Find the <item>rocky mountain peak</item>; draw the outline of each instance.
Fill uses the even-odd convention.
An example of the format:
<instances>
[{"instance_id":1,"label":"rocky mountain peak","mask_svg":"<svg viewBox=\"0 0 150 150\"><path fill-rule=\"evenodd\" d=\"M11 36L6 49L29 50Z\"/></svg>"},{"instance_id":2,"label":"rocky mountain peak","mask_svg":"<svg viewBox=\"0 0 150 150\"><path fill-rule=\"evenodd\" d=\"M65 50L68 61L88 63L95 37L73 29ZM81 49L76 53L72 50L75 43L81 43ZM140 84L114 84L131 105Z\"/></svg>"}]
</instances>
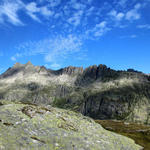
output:
<instances>
[{"instance_id":1,"label":"rocky mountain peak","mask_svg":"<svg viewBox=\"0 0 150 150\"><path fill-rule=\"evenodd\" d=\"M78 74L83 72L83 67L76 67L70 66L63 69L64 74L65 73L70 74L68 75L74 74Z\"/></svg>"},{"instance_id":2,"label":"rocky mountain peak","mask_svg":"<svg viewBox=\"0 0 150 150\"><path fill-rule=\"evenodd\" d=\"M30 62L32 61L28 61L26 64L22 64L18 62L15 63L12 68L17 68L30 66L35 66Z\"/></svg>"},{"instance_id":3,"label":"rocky mountain peak","mask_svg":"<svg viewBox=\"0 0 150 150\"><path fill-rule=\"evenodd\" d=\"M84 67L78 67L68 66L70 67L66 67L61 69L55 72L59 73L57 74L62 74L75 75L82 74L84 69L82 68Z\"/></svg>"},{"instance_id":4,"label":"rocky mountain peak","mask_svg":"<svg viewBox=\"0 0 150 150\"><path fill-rule=\"evenodd\" d=\"M18 62L17 62L12 66L15 68L22 67L23 65Z\"/></svg>"},{"instance_id":5,"label":"rocky mountain peak","mask_svg":"<svg viewBox=\"0 0 150 150\"><path fill-rule=\"evenodd\" d=\"M30 62L32 61L28 61L25 65L26 66L35 66Z\"/></svg>"},{"instance_id":6,"label":"rocky mountain peak","mask_svg":"<svg viewBox=\"0 0 150 150\"><path fill-rule=\"evenodd\" d=\"M94 81L98 79L102 80L103 78L108 76L109 77L114 73L115 73L117 72L107 67L106 65L101 64L98 66L96 65L90 66L84 70L83 75L81 81L82 79L82 81L87 83L88 82Z\"/></svg>"},{"instance_id":7,"label":"rocky mountain peak","mask_svg":"<svg viewBox=\"0 0 150 150\"><path fill-rule=\"evenodd\" d=\"M21 72L23 72L23 74L26 74L36 72L38 69L38 67L35 67L30 61L25 64L21 64L19 63L18 62L13 65L14 66L10 68L0 76L0 78L5 78L10 77L17 74Z\"/></svg>"}]
</instances>

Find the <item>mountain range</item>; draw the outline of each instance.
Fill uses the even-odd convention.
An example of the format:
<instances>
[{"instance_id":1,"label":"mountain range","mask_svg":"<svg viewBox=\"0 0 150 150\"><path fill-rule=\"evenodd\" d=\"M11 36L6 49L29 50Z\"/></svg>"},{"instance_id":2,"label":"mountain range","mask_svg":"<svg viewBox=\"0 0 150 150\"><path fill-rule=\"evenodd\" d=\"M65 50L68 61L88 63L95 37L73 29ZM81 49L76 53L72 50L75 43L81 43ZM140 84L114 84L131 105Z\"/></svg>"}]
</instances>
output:
<instances>
[{"instance_id":1,"label":"mountain range","mask_svg":"<svg viewBox=\"0 0 150 150\"><path fill-rule=\"evenodd\" d=\"M43 66L34 66L31 62L27 62L29 63L23 64L17 63L12 67L7 70L7 71L0 75L0 100L15 102L19 102L31 104L40 104L51 105L57 107L73 110L73 111L82 113L83 115L91 117L95 119L108 119L123 120L131 122L136 122L144 124L150 124L150 76L141 72L130 69L126 71L117 71L110 68L105 65L100 64L99 66L94 65L87 68L83 69L83 67L75 67L71 66L57 70L48 69Z\"/></svg>"}]
</instances>

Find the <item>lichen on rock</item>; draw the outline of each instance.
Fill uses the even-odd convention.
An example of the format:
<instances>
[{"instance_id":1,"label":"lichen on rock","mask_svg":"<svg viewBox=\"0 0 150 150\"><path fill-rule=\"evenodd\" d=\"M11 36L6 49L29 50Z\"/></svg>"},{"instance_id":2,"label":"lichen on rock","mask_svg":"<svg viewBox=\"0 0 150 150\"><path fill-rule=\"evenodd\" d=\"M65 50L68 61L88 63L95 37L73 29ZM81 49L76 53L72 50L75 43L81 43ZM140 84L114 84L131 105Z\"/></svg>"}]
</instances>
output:
<instances>
[{"instance_id":1,"label":"lichen on rock","mask_svg":"<svg viewBox=\"0 0 150 150\"><path fill-rule=\"evenodd\" d=\"M30 150L34 149L39 150L72 150L70 149L79 150L137 150L141 150L142 147L134 143L134 141L128 138L111 132L104 129L98 124L91 119L87 117L83 116L79 113L72 112L72 111L55 108L48 106L38 106L29 104L15 103L8 103L0 106L0 150Z\"/></svg>"}]
</instances>

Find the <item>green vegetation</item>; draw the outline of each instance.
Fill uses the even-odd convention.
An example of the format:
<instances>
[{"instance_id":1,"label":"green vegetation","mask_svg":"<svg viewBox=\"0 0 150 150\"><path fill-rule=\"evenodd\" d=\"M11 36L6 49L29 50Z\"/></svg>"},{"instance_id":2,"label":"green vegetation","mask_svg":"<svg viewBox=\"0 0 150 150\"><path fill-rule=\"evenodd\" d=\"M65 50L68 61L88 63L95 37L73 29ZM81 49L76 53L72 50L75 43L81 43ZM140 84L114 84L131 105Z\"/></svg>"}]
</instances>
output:
<instances>
[{"instance_id":1,"label":"green vegetation","mask_svg":"<svg viewBox=\"0 0 150 150\"><path fill-rule=\"evenodd\" d=\"M53 102L53 106L55 107L64 108L66 106L64 105L68 103L67 102L66 98L55 98Z\"/></svg>"},{"instance_id":2,"label":"green vegetation","mask_svg":"<svg viewBox=\"0 0 150 150\"><path fill-rule=\"evenodd\" d=\"M103 120L96 120L96 122L100 124L106 129L110 131L112 131L119 134L126 136L133 139L138 144L144 147L144 150L150 150L150 126L148 126L132 123L128 123L119 121Z\"/></svg>"}]
</instances>

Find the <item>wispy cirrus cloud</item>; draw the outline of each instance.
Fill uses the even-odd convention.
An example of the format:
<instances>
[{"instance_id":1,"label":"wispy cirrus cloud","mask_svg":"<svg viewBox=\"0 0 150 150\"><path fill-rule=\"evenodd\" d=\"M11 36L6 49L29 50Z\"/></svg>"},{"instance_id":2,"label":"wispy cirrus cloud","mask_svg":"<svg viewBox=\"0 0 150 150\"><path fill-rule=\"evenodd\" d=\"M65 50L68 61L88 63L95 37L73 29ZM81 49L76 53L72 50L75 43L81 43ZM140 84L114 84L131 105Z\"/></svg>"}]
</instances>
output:
<instances>
[{"instance_id":1,"label":"wispy cirrus cloud","mask_svg":"<svg viewBox=\"0 0 150 150\"><path fill-rule=\"evenodd\" d=\"M69 35L66 37L59 36L54 38L50 38L36 42L29 42L22 44L21 45L17 47L17 53L13 56L11 58L12 61L15 61L20 58L28 56L43 55L43 59L46 60L44 61L51 64L51 67L56 68L66 59L71 56L77 53L81 53L84 55L83 49L82 48L83 44L83 40L79 37L73 35Z\"/></svg>"},{"instance_id":2,"label":"wispy cirrus cloud","mask_svg":"<svg viewBox=\"0 0 150 150\"><path fill-rule=\"evenodd\" d=\"M138 37L136 34L131 34L133 35L128 35L122 36L119 38L123 39L127 38L134 39Z\"/></svg>"},{"instance_id":3,"label":"wispy cirrus cloud","mask_svg":"<svg viewBox=\"0 0 150 150\"><path fill-rule=\"evenodd\" d=\"M95 38L103 36L104 34L111 30L111 28L106 25L109 24L105 21L103 21L95 25L95 27L91 29L86 31L86 37L89 38L93 37L92 35L94 35L94 36L94 40Z\"/></svg>"},{"instance_id":4,"label":"wispy cirrus cloud","mask_svg":"<svg viewBox=\"0 0 150 150\"><path fill-rule=\"evenodd\" d=\"M126 13L126 19L128 20L132 20L130 21L135 20L136 20L140 19L141 15L139 12L140 7L141 9L141 5L142 4L138 3L134 6L134 8L130 10Z\"/></svg>"},{"instance_id":5,"label":"wispy cirrus cloud","mask_svg":"<svg viewBox=\"0 0 150 150\"><path fill-rule=\"evenodd\" d=\"M43 20L47 22L49 30L49 35L56 35L52 38L47 38L36 41L27 42L22 44L16 49L16 53L11 57L11 60L15 61L22 57L38 55L42 55L43 58L48 65L54 68L60 67L61 63L67 59L69 59L71 55L75 54L77 57L77 53L82 55L78 58L80 59L86 55L82 48L85 41L90 39L94 40L98 39L117 28L121 30L125 30L130 24L136 24L136 27L140 29L143 28L147 29L150 27L142 25L137 26L137 22L142 18L142 14L141 10L145 7L143 3L139 1L135 0L129 3L127 0L119 0L121 1L114 0L110 3L109 1L89 0L86 1L82 0L72 0L68 1L56 0L41 0L26 2L20 0L16 0L16 4L21 3L21 5L16 5L13 1L8 2L12 5L16 6L14 10L10 10L10 12L14 12L14 18L7 15L13 25L19 25L27 23L19 17L20 10L34 21L37 21L37 23L41 23ZM122 36L122 38L135 38L139 36L131 32L131 35ZM6 22L2 14L5 13L0 13L1 22ZM0 7L4 7L5 3L1 4L0 3Z\"/></svg>"},{"instance_id":6,"label":"wispy cirrus cloud","mask_svg":"<svg viewBox=\"0 0 150 150\"><path fill-rule=\"evenodd\" d=\"M130 3L129 2L127 6L127 0L123 0L117 1L115 0L111 3L105 1L97 3L98 6L94 5L94 1L92 0L85 1L73 0L69 1L55 0L44 0L46 1L41 0L26 2L23 0L2 1L4 2L0 4L0 21L1 23L5 23L6 21L4 16L7 16L7 19L11 24L16 25L20 25L27 24L23 22L19 16L19 12L22 11L35 21L42 23L42 17L43 17L48 20L47 21L50 29L54 29L50 31L53 32L56 28L63 32L67 32L64 34L69 34L72 32L81 32L87 33L89 30L92 36L92 30L93 32L93 36L97 35L97 37L101 37L102 33L108 31L106 32L111 31L110 28L111 27L112 31L114 27L119 27L123 26L125 27L124 23L121 22L126 21L126 25L127 24L128 24L140 19L142 15L140 10L144 7L146 7L146 5L135 0ZM99 34L95 34L96 26L95 28L95 25L103 21L107 21L107 26L109 26L109 30L106 28L102 30L102 28L100 29ZM89 23L91 19L93 24ZM114 4L113 8L112 5L113 2ZM147 0L143 0L146 1L148 4Z\"/></svg>"},{"instance_id":7,"label":"wispy cirrus cloud","mask_svg":"<svg viewBox=\"0 0 150 150\"><path fill-rule=\"evenodd\" d=\"M47 17L54 15L52 14L54 13L50 10L49 10L48 6L46 6L38 7L36 3L34 2L29 3L26 7L25 5L25 9L28 11L26 13L33 19L39 22L40 22L40 20L37 16L37 13L39 13L44 16Z\"/></svg>"},{"instance_id":8,"label":"wispy cirrus cloud","mask_svg":"<svg viewBox=\"0 0 150 150\"><path fill-rule=\"evenodd\" d=\"M137 28L142 29L150 29L150 25L148 24L140 24L142 25L137 25Z\"/></svg>"},{"instance_id":9,"label":"wispy cirrus cloud","mask_svg":"<svg viewBox=\"0 0 150 150\"><path fill-rule=\"evenodd\" d=\"M125 15L125 14L121 12L117 12L116 10L113 10L107 14L111 17L113 17L111 18L119 21L123 19Z\"/></svg>"},{"instance_id":10,"label":"wispy cirrus cloud","mask_svg":"<svg viewBox=\"0 0 150 150\"><path fill-rule=\"evenodd\" d=\"M0 4L0 22L3 23L5 22L5 18L6 16L6 21L14 25L23 25L22 21L20 20L18 15L18 11L21 10L22 6L23 3L20 1L15 2L17 3L11 2L6 2L8 1L4 2L1 6Z\"/></svg>"},{"instance_id":11,"label":"wispy cirrus cloud","mask_svg":"<svg viewBox=\"0 0 150 150\"><path fill-rule=\"evenodd\" d=\"M27 4L26 5L23 1L19 0L13 0L11 1L7 0L5 1L3 0L1 4L0 5L0 23L4 23L8 22L12 24L17 26L24 25L24 24L19 16L19 12L22 11L29 16L34 20L40 22L41 22L39 16L40 15L41 15L48 18L49 17L53 15L53 12L49 9L48 5L41 6L37 6L37 3L33 2L31 2Z\"/></svg>"}]
</instances>

